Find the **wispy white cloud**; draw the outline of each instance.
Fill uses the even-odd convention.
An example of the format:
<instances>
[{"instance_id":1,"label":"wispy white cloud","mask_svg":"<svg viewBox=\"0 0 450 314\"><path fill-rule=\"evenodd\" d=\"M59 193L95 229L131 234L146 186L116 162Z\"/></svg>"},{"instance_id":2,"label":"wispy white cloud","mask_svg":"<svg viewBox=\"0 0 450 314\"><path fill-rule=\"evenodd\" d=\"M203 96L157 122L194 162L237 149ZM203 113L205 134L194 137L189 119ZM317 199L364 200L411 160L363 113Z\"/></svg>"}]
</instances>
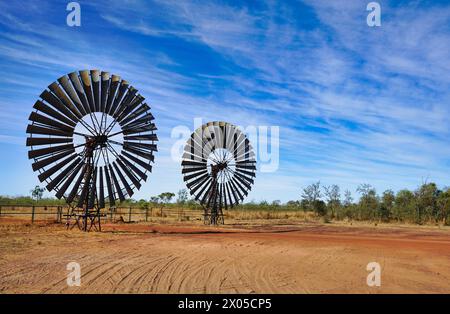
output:
<instances>
[{"instance_id":1,"label":"wispy white cloud","mask_svg":"<svg viewBox=\"0 0 450 314\"><path fill-rule=\"evenodd\" d=\"M21 103L32 103L42 88L60 75L76 69L87 68L107 69L128 79L151 101L161 133L161 147L152 180L163 182L156 188L150 184L151 193L180 187L179 166L169 158L171 145L170 130L181 123L192 127L193 118L202 117L206 120L227 120L239 125L280 125L280 169L275 174L259 174L249 199L295 199L300 186L319 179L354 190L359 182L371 181L380 189L413 187L424 177L429 177L444 185L450 184L445 174L449 172L450 98L449 60L450 54L450 30L442 25L449 25L450 7L442 5L418 6L414 1L399 7L388 1L382 1L383 20L381 28L371 29L365 23L367 1L347 1L261 2L255 5L189 1L134 1L93 2L85 5L102 19L94 27L120 29L124 34L116 34L121 40L131 42L127 35L138 34L139 45L128 47L119 41L114 43L92 31L78 32L55 25L51 21L39 20L40 27L33 27L34 21L23 20L13 8L3 5L0 15L10 28L1 37L0 58L9 64L10 76L1 82L6 84L0 91L1 111L14 115L5 95L17 88L23 88L28 96L22 98ZM186 66L193 60L182 60L176 53L178 49L187 49L195 45L209 48L206 52L221 61L219 74ZM154 45L144 46L145 39L178 42L172 50ZM34 75L32 82L11 71L24 66ZM305 27L298 22L307 17L311 22ZM309 10L303 17L300 4ZM148 190L137 196L148 197ZM205 55L194 55L194 59L202 59ZM108 49L99 49L104 43Z\"/></svg>"}]
</instances>

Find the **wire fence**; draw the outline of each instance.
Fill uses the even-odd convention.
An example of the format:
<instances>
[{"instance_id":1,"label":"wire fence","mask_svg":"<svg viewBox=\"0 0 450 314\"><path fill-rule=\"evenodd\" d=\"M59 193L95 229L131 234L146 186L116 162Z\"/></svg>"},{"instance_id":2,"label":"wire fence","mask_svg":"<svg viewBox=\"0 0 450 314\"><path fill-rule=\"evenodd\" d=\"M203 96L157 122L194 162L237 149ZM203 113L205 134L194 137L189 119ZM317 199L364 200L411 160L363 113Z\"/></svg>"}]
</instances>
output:
<instances>
[{"instance_id":1,"label":"wire fence","mask_svg":"<svg viewBox=\"0 0 450 314\"><path fill-rule=\"evenodd\" d=\"M126 207L117 207L119 208L101 209L102 220L113 222L115 221L132 222L150 221L155 218L162 219L175 219L181 221L185 221L202 219L203 215L203 211L198 209L185 208L181 207L156 207L148 208ZM44 206L22 205L0 205L0 218L5 217L25 219L30 219L32 223L43 220L49 220L62 223L66 220L71 211L68 206Z\"/></svg>"}]
</instances>

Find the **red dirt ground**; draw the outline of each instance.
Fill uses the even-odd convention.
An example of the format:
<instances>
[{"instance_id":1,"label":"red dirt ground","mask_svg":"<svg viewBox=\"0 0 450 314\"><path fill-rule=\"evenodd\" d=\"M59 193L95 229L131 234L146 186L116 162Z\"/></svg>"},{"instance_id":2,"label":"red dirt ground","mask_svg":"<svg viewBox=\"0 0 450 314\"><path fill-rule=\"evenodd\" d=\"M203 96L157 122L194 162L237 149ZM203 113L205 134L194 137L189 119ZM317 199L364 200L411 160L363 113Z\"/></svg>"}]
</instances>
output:
<instances>
[{"instance_id":1,"label":"red dirt ground","mask_svg":"<svg viewBox=\"0 0 450 314\"><path fill-rule=\"evenodd\" d=\"M108 224L103 226L103 232L84 233L76 230L66 231L64 226L41 223L31 225L17 219L0 218L0 293L251 293L450 293L450 230L433 228L353 226L310 224L272 225L229 225L216 228L192 224ZM66 265L72 261L78 262L81 267L81 287L69 287L66 283L67 274ZM378 262L381 266L381 287L368 287L366 283L367 272L366 267L369 262Z\"/></svg>"}]
</instances>

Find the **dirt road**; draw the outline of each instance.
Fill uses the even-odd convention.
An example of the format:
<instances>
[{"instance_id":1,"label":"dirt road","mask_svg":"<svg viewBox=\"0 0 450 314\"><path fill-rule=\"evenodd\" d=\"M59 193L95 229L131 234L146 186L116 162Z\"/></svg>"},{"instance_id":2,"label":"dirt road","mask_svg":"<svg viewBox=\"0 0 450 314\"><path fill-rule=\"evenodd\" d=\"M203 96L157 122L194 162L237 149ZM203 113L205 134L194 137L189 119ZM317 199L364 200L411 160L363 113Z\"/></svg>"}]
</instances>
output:
<instances>
[{"instance_id":1,"label":"dirt road","mask_svg":"<svg viewBox=\"0 0 450 314\"><path fill-rule=\"evenodd\" d=\"M88 234L77 231L65 231L62 226L46 225L25 226L18 223L6 223L3 219L0 223L0 293L207 293L440 293L450 293L450 231L409 228L351 227L324 225L303 225L241 228L236 226L218 229L199 226L131 225L108 225L103 233L93 232ZM366 267L369 262L378 262L381 266L381 287L368 287L366 283L367 272ZM82 276L80 287L68 287L66 264L72 261L80 263Z\"/></svg>"}]
</instances>

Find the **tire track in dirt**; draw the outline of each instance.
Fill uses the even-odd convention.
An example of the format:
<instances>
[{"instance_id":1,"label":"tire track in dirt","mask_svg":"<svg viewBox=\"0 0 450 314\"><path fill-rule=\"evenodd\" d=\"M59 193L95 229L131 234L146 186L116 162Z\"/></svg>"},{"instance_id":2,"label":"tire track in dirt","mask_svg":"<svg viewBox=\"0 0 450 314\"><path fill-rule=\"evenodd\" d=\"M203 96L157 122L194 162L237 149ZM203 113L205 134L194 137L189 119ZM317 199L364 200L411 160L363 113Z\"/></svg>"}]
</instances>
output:
<instances>
[{"instance_id":1,"label":"tire track in dirt","mask_svg":"<svg viewBox=\"0 0 450 314\"><path fill-rule=\"evenodd\" d=\"M162 234L75 234L63 244L56 242L50 235L40 234L50 246L31 247L11 253L0 261L0 292L89 293L255 293L371 292L365 283L366 263L379 260L383 268L383 290L379 292L426 291L450 292L450 269L449 265L450 247L442 244L450 243L450 236L444 234L434 242L421 239L397 241L395 246L390 245L396 240L377 239L368 243L361 230L355 235L341 235L334 233L329 236L320 228L298 232L280 233L258 233ZM68 287L66 283L67 275L66 264L72 260L81 264L82 287ZM79 237L84 241L72 241Z\"/></svg>"}]
</instances>

